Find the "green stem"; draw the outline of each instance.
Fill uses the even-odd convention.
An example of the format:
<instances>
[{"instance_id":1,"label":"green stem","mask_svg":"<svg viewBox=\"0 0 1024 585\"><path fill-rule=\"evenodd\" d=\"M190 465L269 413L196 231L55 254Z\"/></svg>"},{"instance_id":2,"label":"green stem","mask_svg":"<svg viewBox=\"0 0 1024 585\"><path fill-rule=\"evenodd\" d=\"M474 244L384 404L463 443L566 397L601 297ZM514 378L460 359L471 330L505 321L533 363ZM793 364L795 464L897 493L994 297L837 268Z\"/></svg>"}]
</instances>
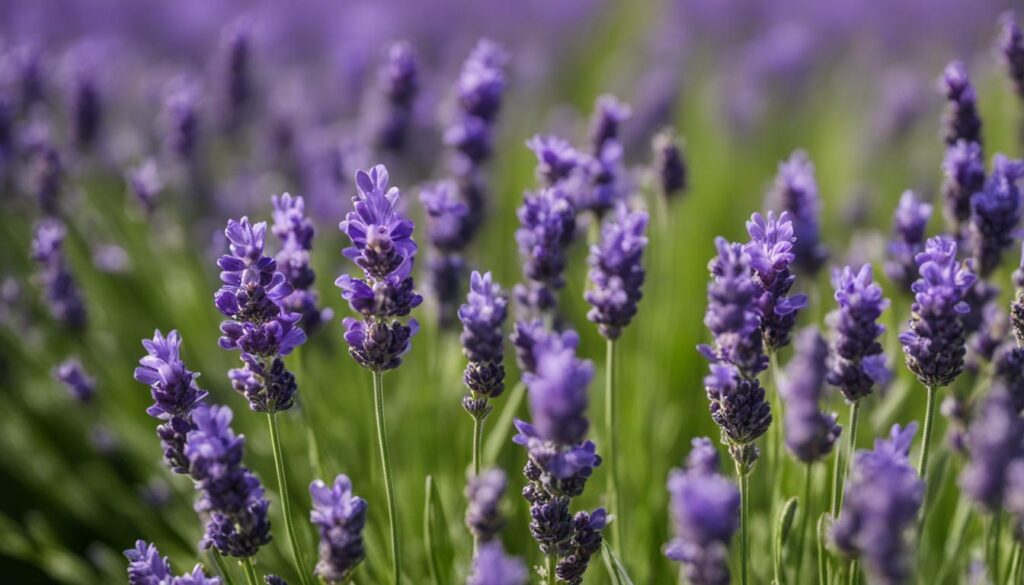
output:
<instances>
[{"instance_id":1,"label":"green stem","mask_svg":"<svg viewBox=\"0 0 1024 585\"><path fill-rule=\"evenodd\" d=\"M856 559L850 561L848 569L849 572L848 577L848 581L849 585L856 585L859 581L858 576L858 572L859 566Z\"/></svg>"},{"instance_id":2,"label":"green stem","mask_svg":"<svg viewBox=\"0 0 1024 585\"><path fill-rule=\"evenodd\" d=\"M992 522L992 556L990 564L992 575L992 584L1000 584L1001 565L1000 567L1001 545L1002 513L995 512Z\"/></svg>"},{"instance_id":3,"label":"green stem","mask_svg":"<svg viewBox=\"0 0 1024 585\"><path fill-rule=\"evenodd\" d=\"M605 403L605 435L607 443L607 451L605 461L608 466L608 501L611 513L615 519L612 525L613 548L617 557L622 558L622 540L621 536L623 520L618 487L617 446L617 407L614 389L615 376L616 344L614 340L608 339L606 345L606 380Z\"/></svg>"},{"instance_id":4,"label":"green stem","mask_svg":"<svg viewBox=\"0 0 1024 585\"><path fill-rule=\"evenodd\" d=\"M393 584L398 585L401 581L400 565L401 567L397 510L389 452L383 400L383 372L373 371L374 403L378 440L387 496L392 554Z\"/></svg>"},{"instance_id":5,"label":"green stem","mask_svg":"<svg viewBox=\"0 0 1024 585\"><path fill-rule=\"evenodd\" d=\"M845 454L837 450L835 456L833 474L833 487L832 514L833 518L837 518L842 506L844 481L848 465L856 446L856 438L860 406L860 400L851 404Z\"/></svg>"},{"instance_id":6,"label":"green stem","mask_svg":"<svg viewBox=\"0 0 1024 585\"><path fill-rule=\"evenodd\" d=\"M252 557L246 557L241 563L244 569L248 585L259 585L259 578L252 561Z\"/></svg>"},{"instance_id":7,"label":"green stem","mask_svg":"<svg viewBox=\"0 0 1024 585\"><path fill-rule=\"evenodd\" d=\"M823 513L819 519L818 526L816 532L817 550L818 584L828 584L828 565L825 546L825 536L824 525L827 514Z\"/></svg>"},{"instance_id":8,"label":"green stem","mask_svg":"<svg viewBox=\"0 0 1024 585\"><path fill-rule=\"evenodd\" d=\"M1024 571L1024 545L1018 543L1014 548L1014 554L1009 573L1007 583L1010 584L1018 582L1023 578L1022 571Z\"/></svg>"},{"instance_id":9,"label":"green stem","mask_svg":"<svg viewBox=\"0 0 1024 585\"><path fill-rule=\"evenodd\" d=\"M309 581L306 572L302 551L294 525L289 494L280 435L275 413L271 412L267 414L272 447L274 458L276 475L284 520L291 548L296 571L303 585L308 585Z\"/></svg>"},{"instance_id":10,"label":"green stem","mask_svg":"<svg viewBox=\"0 0 1024 585\"><path fill-rule=\"evenodd\" d=\"M919 475L926 487L928 482L924 482L927 468L931 435L933 431L936 397L937 392L935 388L927 386L927 401L926 412L918 470ZM921 514L918 533L923 534L928 504L927 499L928 491L927 486L922 497Z\"/></svg>"},{"instance_id":11,"label":"green stem","mask_svg":"<svg viewBox=\"0 0 1024 585\"><path fill-rule=\"evenodd\" d=\"M741 501L740 536L740 555L741 559L740 568L740 581L741 585L747 585L748 579L748 546L749 486L749 474L741 470L737 462L737 471L740 476L739 488Z\"/></svg>"},{"instance_id":12,"label":"green stem","mask_svg":"<svg viewBox=\"0 0 1024 585\"><path fill-rule=\"evenodd\" d=\"M472 464L474 477L479 476L481 471L482 451L482 442L484 421L484 417L474 417L473 442Z\"/></svg>"},{"instance_id":13,"label":"green stem","mask_svg":"<svg viewBox=\"0 0 1024 585\"><path fill-rule=\"evenodd\" d=\"M216 565L220 574L224 581L225 585L235 585L234 580L225 563L222 556L215 548L211 548L211 556L215 565Z\"/></svg>"},{"instance_id":14,"label":"green stem","mask_svg":"<svg viewBox=\"0 0 1024 585\"><path fill-rule=\"evenodd\" d=\"M546 555L546 581L547 585L556 585L556 568L557 560L555 555Z\"/></svg>"},{"instance_id":15,"label":"green stem","mask_svg":"<svg viewBox=\"0 0 1024 585\"><path fill-rule=\"evenodd\" d=\"M802 562L805 543L805 537L811 512L812 465L811 463L807 463L803 499L800 505L802 509L801 516L801 523L798 538L798 547L795 560L795 573L794 584L799 585L801 580L802 572Z\"/></svg>"}]
</instances>

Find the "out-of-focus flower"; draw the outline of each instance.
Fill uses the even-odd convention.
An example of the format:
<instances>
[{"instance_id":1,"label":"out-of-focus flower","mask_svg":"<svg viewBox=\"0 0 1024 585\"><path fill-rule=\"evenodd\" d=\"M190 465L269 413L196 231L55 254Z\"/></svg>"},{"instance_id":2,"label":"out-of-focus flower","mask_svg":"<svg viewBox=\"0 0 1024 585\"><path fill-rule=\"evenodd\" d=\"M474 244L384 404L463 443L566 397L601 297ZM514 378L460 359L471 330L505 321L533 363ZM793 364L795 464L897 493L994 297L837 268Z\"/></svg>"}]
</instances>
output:
<instances>
[{"instance_id":1,"label":"out-of-focus flower","mask_svg":"<svg viewBox=\"0 0 1024 585\"><path fill-rule=\"evenodd\" d=\"M784 415L785 442L788 448L800 461L811 463L820 460L830 453L840 434L842 429L836 422L836 414L821 412L820 402L823 398L829 352L827 344L815 327L807 327L799 332L795 341L796 353L786 367L785 383L780 389L786 404Z\"/></svg>"},{"instance_id":2,"label":"out-of-focus flower","mask_svg":"<svg viewBox=\"0 0 1024 585\"><path fill-rule=\"evenodd\" d=\"M63 247L67 235L65 226L59 219L48 218L36 223L34 237L31 244L31 256L39 266L38 278L44 290L44 298L53 317L71 330L83 330L87 323L87 313L78 286L67 262Z\"/></svg>"},{"instance_id":3,"label":"out-of-focus flower","mask_svg":"<svg viewBox=\"0 0 1024 585\"><path fill-rule=\"evenodd\" d=\"M944 207L947 220L955 234L963 234L971 218L972 196L983 188L985 181L985 170L981 146L979 143L959 140L947 147L942 166L945 176L943 185Z\"/></svg>"},{"instance_id":4,"label":"out-of-focus flower","mask_svg":"<svg viewBox=\"0 0 1024 585\"><path fill-rule=\"evenodd\" d=\"M794 239L792 248L796 265L802 271L813 274L823 265L828 255L827 251L820 240L820 222L821 206L814 166L804 151L796 150L787 161L780 163L774 186L769 195L772 206L788 212L793 226Z\"/></svg>"},{"instance_id":5,"label":"out-of-focus flower","mask_svg":"<svg viewBox=\"0 0 1024 585\"><path fill-rule=\"evenodd\" d=\"M320 559L316 566L316 574L327 582L333 584L346 582L366 557L362 534L366 521L367 502L363 498L353 495L351 480L344 474L336 476L333 486L329 486L322 481L316 480L310 486L313 502L313 508L310 515L311 521L317 526L320 536Z\"/></svg>"},{"instance_id":6,"label":"out-of-focus flower","mask_svg":"<svg viewBox=\"0 0 1024 585\"><path fill-rule=\"evenodd\" d=\"M833 274L835 297L840 307L829 315L828 320L834 332L829 362L828 382L840 389L847 401L853 403L870 394L874 386L886 384L891 376L882 347L878 340L886 328L877 321L889 304L880 286L872 281L872 273L870 264L866 264L857 271L848 266Z\"/></svg>"},{"instance_id":7,"label":"out-of-focus flower","mask_svg":"<svg viewBox=\"0 0 1024 585\"><path fill-rule=\"evenodd\" d=\"M975 261L974 268L980 277L986 278L998 267L1004 251L1013 244L1021 213L1021 194L1016 183L1024 174L1024 161L1008 159L1001 155L995 155L992 172L983 189L971 195L970 246Z\"/></svg>"},{"instance_id":8,"label":"out-of-focus flower","mask_svg":"<svg viewBox=\"0 0 1024 585\"><path fill-rule=\"evenodd\" d=\"M901 196L899 204L893 215L892 228L892 237L887 247L887 260L885 264L886 275L903 290L909 292L912 284L917 277L917 265L915 261L916 256L924 250L925 234L933 209L931 204L921 201L914 192L907 190Z\"/></svg>"},{"instance_id":9,"label":"out-of-focus flower","mask_svg":"<svg viewBox=\"0 0 1024 585\"><path fill-rule=\"evenodd\" d=\"M525 564L517 557L510 557L506 555L500 542L495 541L482 545L473 561L472 569L466 585L526 585L529 574Z\"/></svg>"},{"instance_id":10,"label":"out-of-focus flower","mask_svg":"<svg viewBox=\"0 0 1024 585\"><path fill-rule=\"evenodd\" d=\"M947 65L939 82L939 86L947 101L947 108L943 118L943 138L947 145L953 145L962 140L982 145L982 122L977 107L977 95L963 63L959 61L953 61Z\"/></svg>"},{"instance_id":11,"label":"out-of-focus flower","mask_svg":"<svg viewBox=\"0 0 1024 585\"><path fill-rule=\"evenodd\" d=\"M66 387L73 398L82 402L90 402L95 395L96 387L96 383L94 379L88 375L80 361L76 358L69 358L56 366L53 371L54 377Z\"/></svg>"},{"instance_id":12,"label":"out-of-focus flower","mask_svg":"<svg viewBox=\"0 0 1024 585\"><path fill-rule=\"evenodd\" d=\"M587 314L588 319L597 324L601 334L609 339L617 339L636 313L638 303L642 296L641 288L646 277L642 264L642 254L649 241L645 235L649 217L646 212L630 212L621 202L616 210L615 216L604 223L599 243L591 247L588 259L591 288L583 295L591 307Z\"/></svg>"}]
</instances>

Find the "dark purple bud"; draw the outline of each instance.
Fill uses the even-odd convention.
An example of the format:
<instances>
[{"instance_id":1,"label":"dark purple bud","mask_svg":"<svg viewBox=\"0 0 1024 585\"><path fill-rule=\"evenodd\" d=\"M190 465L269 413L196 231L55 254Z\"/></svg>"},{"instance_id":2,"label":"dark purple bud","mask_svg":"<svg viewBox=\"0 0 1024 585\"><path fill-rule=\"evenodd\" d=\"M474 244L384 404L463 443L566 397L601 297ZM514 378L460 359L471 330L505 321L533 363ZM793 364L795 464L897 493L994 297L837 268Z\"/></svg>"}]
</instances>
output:
<instances>
[{"instance_id":1,"label":"dark purple bud","mask_svg":"<svg viewBox=\"0 0 1024 585\"><path fill-rule=\"evenodd\" d=\"M840 307L828 316L828 321L833 333L827 380L831 385L838 387L847 401L853 403L870 394L875 385L885 385L891 377L882 346L877 339L885 332L885 327L877 322L889 304L880 286L872 281L871 264L866 264L857 271L848 266L834 273L835 298Z\"/></svg>"},{"instance_id":2,"label":"dark purple bud","mask_svg":"<svg viewBox=\"0 0 1024 585\"><path fill-rule=\"evenodd\" d=\"M87 374L80 361L76 358L70 358L57 365L53 371L54 377L66 387L73 398L81 402L90 402L95 395L96 387L96 383L94 379Z\"/></svg>"},{"instance_id":3,"label":"dark purple bud","mask_svg":"<svg viewBox=\"0 0 1024 585\"><path fill-rule=\"evenodd\" d=\"M590 288L583 296L592 307L587 314L588 319L598 325L599 332L608 339L617 339L636 314L638 303L642 297L641 288L646 277L642 262L642 256L648 242L646 235L648 216L646 212L631 212L620 202L614 216L603 224L600 242L592 247L588 256Z\"/></svg>"},{"instance_id":4,"label":"dark purple bud","mask_svg":"<svg viewBox=\"0 0 1024 585\"><path fill-rule=\"evenodd\" d=\"M980 143L960 140L947 147L942 167L945 175L943 186L944 207L947 221L957 235L963 233L971 218L972 196L983 189L985 182L985 167Z\"/></svg>"},{"instance_id":5,"label":"dark purple bud","mask_svg":"<svg viewBox=\"0 0 1024 585\"><path fill-rule=\"evenodd\" d=\"M605 94L598 97L595 103L595 107L590 124L590 142L592 151L595 155L601 152L606 142L610 140L618 140L620 132L620 127L632 114L632 108L611 94Z\"/></svg>"},{"instance_id":6,"label":"dark purple bud","mask_svg":"<svg viewBox=\"0 0 1024 585\"><path fill-rule=\"evenodd\" d=\"M893 215L892 230L892 238L887 247L887 260L885 264L886 275L903 290L909 292L912 284L917 277L917 265L915 261L916 255L924 251L925 233L933 210L932 205L921 201L914 192L908 190L903 193L898 206Z\"/></svg>"},{"instance_id":7,"label":"dark purple bud","mask_svg":"<svg viewBox=\"0 0 1024 585\"><path fill-rule=\"evenodd\" d=\"M992 173L982 190L971 195L970 238L970 245L978 275L983 278L988 277L998 266L1005 250L1013 244L1016 236L1015 231L1019 222L1021 213L1021 194L1016 182L1024 175L1024 161L1008 159L1002 155L997 154L994 159Z\"/></svg>"},{"instance_id":8,"label":"dark purple bud","mask_svg":"<svg viewBox=\"0 0 1024 585\"><path fill-rule=\"evenodd\" d=\"M677 195L685 194L689 187L689 171L687 167L682 145L673 128L667 127L656 134L652 141L652 148L653 158L651 166L657 188L663 197L669 199Z\"/></svg>"},{"instance_id":9,"label":"dark purple bud","mask_svg":"<svg viewBox=\"0 0 1024 585\"><path fill-rule=\"evenodd\" d=\"M333 486L329 486L320 480L313 481L310 486L313 503L310 519L318 529L320 537L320 557L315 570L316 574L328 583L347 583L366 555L362 534L366 521L367 502L363 498L353 495L351 480L343 474L336 477Z\"/></svg>"},{"instance_id":10,"label":"dark purple bud","mask_svg":"<svg viewBox=\"0 0 1024 585\"><path fill-rule=\"evenodd\" d=\"M953 145L962 140L982 144L981 132L982 128L982 123L977 106L977 95L963 63L959 61L953 61L947 65L939 84L940 90L944 95L947 101L947 108L943 118L943 139L947 145Z\"/></svg>"},{"instance_id":11,"label":"dark purple bud","mask_svg":"<svg viewBox=\"0 0 1024 585\"><path fill-rule=\"evenodd\" d=\"M802 271L813 274L819 270L828 257L828 253L820 240L820 225L821 203L813 164L803 150L796 150L787 161L780 163L774 186L768 197L773 207L789 212L794 236L793 249L796 266Z\"/></svg>"}]
</instances>

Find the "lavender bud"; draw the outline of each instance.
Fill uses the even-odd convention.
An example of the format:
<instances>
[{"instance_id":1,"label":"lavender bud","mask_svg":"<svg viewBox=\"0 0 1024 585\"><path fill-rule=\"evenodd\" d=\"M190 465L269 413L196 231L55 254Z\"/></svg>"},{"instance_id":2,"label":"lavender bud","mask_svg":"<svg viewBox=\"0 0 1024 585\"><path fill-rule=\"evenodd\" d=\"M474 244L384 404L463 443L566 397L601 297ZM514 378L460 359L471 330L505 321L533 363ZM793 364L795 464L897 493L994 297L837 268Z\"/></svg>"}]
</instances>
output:
<instances>
[{"instance_id":1,"label":"lavender bud","mask_svg":"<svg viewBox=\"0 0 1024 585\"><path fill-rule=\"evenodd\" d=\"M507 299L503 294L499 285L494 283L490 272L483 275L475 271L471 275L470 290L466 302L459 308L459 318L463 326L463 331L460 337L464 353L469 361L464 376L464 381L475 398L497 398L504 391L503 340L502 326L507 316Z\"/></svg>"},{"instance_id":2,"label":"lavender bud","mask_svg":"<svg viewBox=\"0 0 1024 585\"><path fill-rule=\"evenodd\" d=\"M769 198L775 205L788 212L793 225L794 240L793 245L796 266L801 270L810 274L816 273L824 263L828 255L827 251L820 241L820 224L821 204L813 165L804 151L798 149L788 159L780 164L774 186Z\"/></svg>"},{"instance_id":3,"label":"lavender bud","mask_svg":"<svg viewBox=\"0 0 1024 585\"><path fill-rule=\"evenodd\" d=\"M924 250L925 234L933 210L932 205L921 201L914 192L907 190L901 196L899 204L893 215L892 228L892 238L887 247L887 260L885 264L886 275L904 291L910 291L911 286L917 275L917 266L914 258Z\"/></svg>"},{"instance_id":4,"label":"lavender bud","mask_svg":"<svg viewBox=\"0 0 1024 585\"><path fill-rule=\"evenodd\" d=\"M71 358L62 362L55 367L53 371L53 376L59 381L64 384L73 398L81 402L89 402L93 399L96 389L96 383L94 379L87 374L80 361L76 358Z\"/></svg>"},{"instance_id":5,"label":"lavender bud","mask_svg":"<svg viewBox=\"0 0 1024 585\"><path fill-rule=\"evenodd\" d=\"M943 187L945 214L948 222L956 234L963 233L971 218L972 196L983 189L985 182L985 167L980 143L959 140L947 147L942 166L945 176Z\"/></svg>"},{"instance_id":6,"label":"lavender bud","mask_svg":"<svg viewBox=\"0 0 1024 585\"><path fill-rule=\"evenodd\" d=\"M753 446L753 442L766 432L772 421L772 413L762 388L756 378L744 378L736 367L728 364L717 363L711 365L711 373L703 379L709 401L712 418L722 431L723 441L727 443L739 467L744 473L749 472L758 456L757 448Z\"/></svg>"},{"instance_id":7,"label":"lavender bud","mask_svg":"<svg viewBox=\"0 0 1024 585\"><path fill-rule=\"evenodd\" d=\"M287 193L272 197L274 223L271 229L283 244L275 257L278 267L294 290L282 300L284 310L302 315L299 323L303 330L309 333L334 316L331 310L318 308L319 298L313 286L316 275L310 264L310 256L315 230L312 222L305 214L305 203L302 197L294 197Z\"/></svg>"},{"instance_id":8,"label":"lavender bud","mask_svg":"<svg viewBox=\"0 0 1024 585\"><path fill-rule=\"evenodd\" d=\"M566 249L571 242L575 231L575 210L565 191L558 185L527 195L517 213L520 223L515 235L520 254L523 261L523 273L528 279L549 290L552 294L564 286L563 273L567 264Z\"/></svg>"},{"instance_id":9,"label":"lavender bud","mask_svg":"<svg viewBox=\"0 0 1024 585\"><path fill-rule=\"evenodd\" d=\"M1008 159L1000 154L994 157L993 170L984 188L971 196L970 242L978 275L984 278L990 275L998 266L1004 251L1013 244L1015 237L1015 230L1020 219L1020 201L1021 195L1016 183L1024 174L1024 161Z\"/></svg>"},{"instance_id":10,"label":"lavender bud","mask_svg":"<svg viewBox=\"0 0 1024 585\"><path fill-rule=\"evenodd\" d=\"M468 503L465 521L471 532L480 543L488 542L494 539L505 524L499 506L506 489L506 477L504 472L497 468L483 471L479 476L473 477L468 482L465 493Z\"/></svg>"},{"instance_id":11,"label":"lavender bud","mask_svg":"<svg viewBox=\"0 0 1024 585\"><path fill-rule=\"evenodd\" d=\"M708 304L703 321L714 337L715 346L700 345L698 349L711 363L722 362L734 365L747 377L755 376L767 368L768 359L763 352L761 329L761 314L758 304L762 289L753 281L750 257L741 244L730 243L723 238L716 238L715 243L718 253L708 264L712 277L707 288Z\"/></svg>"},{"instance_id":12,"label":"lavender bud","mask_svg":"<svg viewBox=\"0 0 1024 585\"><path fill-rule=\"evenodd\" d=\"M83 330L87 323L87 314L77 284L67 262L63 247L66 236L66 228L62 222L54 218L46 218L35 225L35 234L31 244L31 256L39 266L38 278L44 290L45 299L52 316L65 326L73 330Z\"/></svg>"},{"instance_id":13,"label":"lavender bud","mask_svg":"<svg viewBox=\"0 0 1024 585\"><path fill-rule=\"evenodd\" d=\"M606 142L610 140L618 140L621 124L627 120L632 114L632 108L612 95L605 94L598 97L595 103L595 107L590 124L590 144L595 155L601 152Z\"/></svg>"},{"instance_id":14,"label":"lavender bud","mask_svg":"<svg viewBox=\"0 0 1024 585\"><path fill-rule=\"evenodd\" d=\"M998 47L1004 62L1007 75L1010 79L1017 94L1024 100L1024 35L1017 23L1014 14L1008 11L999 16L1001 28L998 43Z\"/></svg>"},{"instance_id":15,"label":"lavender bud","mask_svg":"<svg viewBox=\"0 0 1024 585\"><path fill-rule=\"evenodd\" d=\"M607 338L613 340L619 337L623 328L628 325L637 311L637 305L642 296L641 288L646 277L642 264L642 255L648 241L645 234L648 221L647 212L629 212L623 203L616 208L616 216L603 224L600 242L591 248L588 260L591 288L583 296L592 307L587 314L588 319L598 325L600 333Z\"/></svg>"},{"instance_id":16,"label":"lavender bud","mask_svg":"<svg viewBox=\"0 0 1024 585\"><path fill-rule=\"evenodd\" d=\"M1012 402L1014 411L1019 414L1024 412L1024 348L1007 343L1000 346L996 351L993 357L993 364L992 381L993 385L1003 388Z\"/></svg>"},{"instance_id":17,"label":"lavender bud","mask_svg":"<svg viewBox=\"0 0 1024 585\"><path fill-rule=\"evenodd\" d=\"M982 128L982 122L977 107L977 95L963 63L959 61L953 61L946 66L939 85L947 101L947 108L943 118L943 139L947 145L954 145L960 140L982 144L981 132Z\"/></svg>"},{"instance_id":18,"label":"lavender bud","mask_svg":"<svg viewBox=\"0 0 1024 585\"><path fill-rule=\"evenodd\" d=\"M399 42L391 45L385 65L380 71L379 84L381 91L388 103L388 111L385 119L378 131L377 142L384 150L400 151L404 146L412 119L413 103L419 88L418 77L419 68L415 51L409 43Z\"/></svg>"},{"instance_id":19,"label":"lavender bud","mask_svg":"<svg viewBox=\"0 0 1024 585\"><path fill-rule=\"evenodd\" d=\"M536 175L548 186L552 186L568 178L574 170L584 162L585 156L577 151L569 142L559 137L550 135L543 136L536 135L525 143L535 155L537 159Z\"/></svg>"},{"instance_id":20,"label":"lavender bud","mask_svg":"<svg viewBox=\"0 0 1024 585\"><path fill-rule=\"evenodd\" d=\"M689 189L689 173L682 145L671 127L666 127L656 134L652 141L653 160L651 165L659 192L667 199L684 194Z\"/></svg>"},{"instance_id":21,"label":"lavender bud","mask_svg":"<svg viewBox=\"0 0 1024 585\"><path fill-rule=\"evenodd\" d=\"M604 509L599 508L590 513L583 511L577 512L573 519L573 534L566 548L568 554L563 554L557 564L555 572L559 581L571 585L580 585L583 581L583 576L589 564L591 557L599 551L602 543L602 531L605 527L607 522L607 515Z\"/></svg>"},{"instance_id":22,"label":"lavender bud","mask_svg":"<svg viewBox=\"0 0 1024 585\"><path fill-rule=\"evenodd\" d=\"M801 462L810 463L820 460L830 453L842 430L836 423L836 415L823 413L820 408L827 371L826 367L829 353L827 344L815 327L808 327L800 331L795 341L796 353L786 368L785 384L779 389L786 403L784 418L785 440L788 448Z\"/></svg>"},{"instance_id":23,"label":"lavender bud","mask_svg":"<svg viewBox=\"0 0 1024 585\"><path fill-rule=\"evenodd\" d=\"M792 329L795 325L798 311L806 306L807 300L805 295L787 296L796 278L789 267L796 257L792 251L796 240L788 212L784 212L776 219L770 211L767 218L756 212L746 224L751 241L744 246L744 251L749 255L755 282L762 290L758 300L758 307L761 317L761 333L768 351L773 352L788 345Z\"/></svg>"},{"instance_id":24,"label":"lavender bud","mask_svg":"<svg viewBox=\"0 0 1024 585\"><path fill-rule=\"evenodd\" d=\"M216 77L220 116L220 127L229 133L237 130L245 119L254 99L251 66L251 36L248 24L244 22L236 22L225 29L220 40L219 70Z\"/></svg>"},{"instance_id":25,"label":"lavender bud","mask_svg":"<svg viewBox=\"0 0 1024 585\"><path fill-rule=\"evenodd\" d=\"M367 501L353 494L351 481L343 474L337 476L332 487L319 480L310 483L313 504L310 519L317 526L320 536L320 558L315 570L316 574L328 583L347 583L366 555L362 535L366 520Z\"/></svg>"},{"instance_id":26,"label":"lavender bud","mask_svg":"<svg viewBox=\"0 0 1024 585\"><path fill-rule=\"evenodd\" d=\"M885 331L885 327L877 322L881 314L889 305L888 299L884 298L881 287L872 281L871 264L865 264L856 273L850 266L835 272L833 276L835 295L839 308L827 317L833 332L833 336L827 381L840 389L847 401L853 403L870 394L875 385L884 385L891 377L882 347L878 339Z\"/></svg>"},{"instance_id":27,"label":"lavender bud","mask_svg":"<svg viewBox=\"0 0 1024 585\"><path fill-rule=\"evenodd\" d=\"M970 426L967 440L969 455L969 462L960 475L960 486L969 497L987 512L998 513L1002 507L1008 467L1013 460L1021 456L1021 446L1024 439L1024 422L1020 418L1011 398L1004 388L997 385L991 390L982 403L976 417Z\"/></svg>"}]
</instances>

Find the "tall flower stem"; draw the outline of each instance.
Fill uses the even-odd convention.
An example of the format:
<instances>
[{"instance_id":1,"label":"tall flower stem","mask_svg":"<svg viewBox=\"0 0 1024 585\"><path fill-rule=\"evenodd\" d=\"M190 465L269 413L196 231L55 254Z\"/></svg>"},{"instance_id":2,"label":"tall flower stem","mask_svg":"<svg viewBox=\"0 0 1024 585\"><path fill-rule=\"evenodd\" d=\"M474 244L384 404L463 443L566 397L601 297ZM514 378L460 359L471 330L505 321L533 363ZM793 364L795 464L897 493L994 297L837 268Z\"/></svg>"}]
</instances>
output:
<instances>
[{"instance_id":1,"label":"tall flower stem","mask_svg":"<svg viewBox=\"0 0 1024 585\"><path fill-rule=\"evenodd\" d=\"M811 513L811 493L813 470L811 463L807 463L806 467L805 482L803 494L803 499L800 504L802 508L802 515L798 538L798 547L795 560L795 571L794 584L799 585L801 580L802 572L802 562L805 544L805 537Z\"/></svg>"},{"instance_id":2,"label":"tall flower stem","mask_svg":"<svg viewBox=\"0 0 1024 585\"><path fill-rule=\"evenodd\" d=\"M284 520L291 548L296 571L303 585L309 585L305 562L294 524L289 493L279 430L276 418L276 413L270 412L267 416L272 447L274 458L276 475Z\"/></svg>"},{"instance_id":3,"label":"tall flower stem","mask_svg":"<svg viewBox=\"0 0 1024 585\"><path fill-rule=\"evenodd\" d=\"M252 557L246 557L241 563L243 567L248 585L259 585L259 578L252 561Z\"/></svg>"},{"instance_id":4,"label":"tall flower stem","mask_svg":"<svg viewBox=\"0 0 1024 585\"><path fill-rule=\"evenodd\" d=\"M235 582L224 561L222 556L215 548L211 548L211 556L215 565L216 565L220 574L224 581L225 585L235 585Z\"/></svg>"},{"instance_id":5,"label":"tall flower stem","mask_svg":"<svg viewBox=\"0 0 1024 585\"><path fill-rule=\"evenodd\" d=\"M557 560L554 554L546 555L545 563L546 561L546 571L547 585L555 585L557 580L556 573L556 568Z\"/></svg>"},{"instance_id":6,"label":"tall flower stem","mask_svg":"<svg viewBox=\"0 0 1024 585\"><path fill-rule=\"evenodd\" d=\"M749 481L749 470L746 469L736 460L736 470L739 477L740 503L740 585L747 585L748 579L748 549Z\"/></svg>"},{"instance_id":7,"label":"tall flower stem","mask_svg":"<svg viewBox=\"0 0 1024 585\"><path fill-rule=\"evenodd\" d=\"M484 417L474 417L473 443L472 458L473 477L479 476L481 471L483 432L484 422Z\"/></svg>"},{"instance_id":8,"label":"tall flower stem","mask_svg":"<svg viewBox=\"0 0 1024 585\"><path fill-rule=\"evenodd\" d=\"M616 342L609 339L606 343L606 356L605 433L607 444L608 483L608 496L611 512L615 519L612 525L613 544L617 557L622 558L622 546L621 529L623 522L618 486L617 435L617 410L616 397L614 392L615 374Z\"/></svg>"},{"instance_id":9,"label":"tall flower stem","mask_svg":"<svg viewBox=\"0 0 1024 585\"><path fill-rule=\"evenodd\" d=\"M401 581L400 568L401 564L396 500L392 476L383 400L383 373L379 371L373 371L373 382L374 400L377 434L388 502L388 509L392 554L393 581L394 585L398 585Z\"/></svg>"},{"instance_id":10,"label":"tall flower stem","mask_svg":"<svg viewBox=\"0 0 1024 585\"><path fill-rule=\"evenodd\" d=\"M856 446L856 436L859 417L860 400L851 405L848 430L847 447L844 454L837 450L834 463L833 476L833 487L832 514L833 518L837 518L842 505L844 481L847 469Z\"/></svg>"},{"instance_id":11,"label":"tall flower stem","mask_svg":"<svg viewBox=\"0 0 1024 585\"><path fill-rule=\"evenodd\" d=\"M934 424L936 396L937 392L935 388L927 386L927 400L926 411L920 456L918 466L918 473L925 485L925 489L922 499L919 525L918 528L918 534L923 534L924 527L928 508L928 485L925 479L927 468L930 442Z\"/></svg>"}]
</instances>

